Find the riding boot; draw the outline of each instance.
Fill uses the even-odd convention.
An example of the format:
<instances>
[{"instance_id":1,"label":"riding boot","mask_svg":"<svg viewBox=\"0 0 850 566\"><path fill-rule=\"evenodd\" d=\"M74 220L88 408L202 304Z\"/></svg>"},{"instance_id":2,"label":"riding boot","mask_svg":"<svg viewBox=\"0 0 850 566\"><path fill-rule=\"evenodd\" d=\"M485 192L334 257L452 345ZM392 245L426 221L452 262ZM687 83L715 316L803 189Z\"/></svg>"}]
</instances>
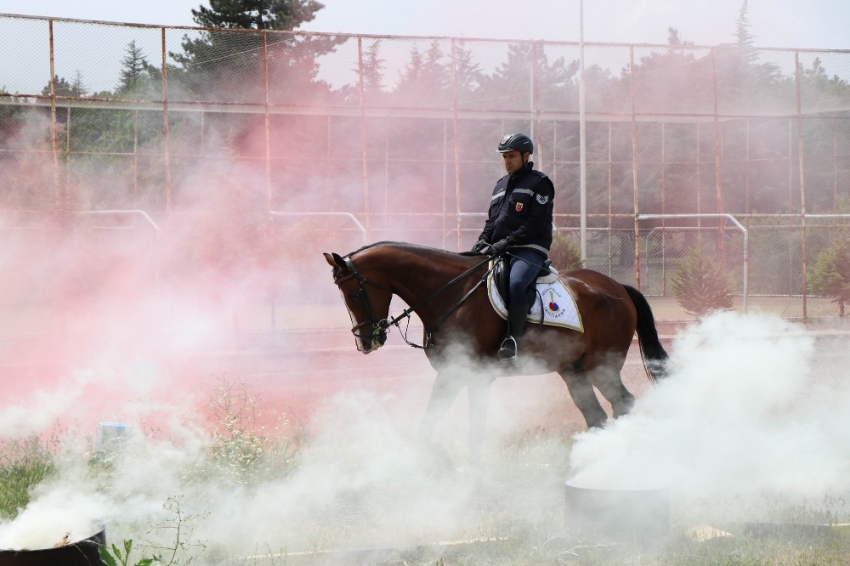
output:
<instances>
[{"instance_id":1,"label":"riding boot","mask_svg":"<svg viewBox=\"0 0 850 566\"><path fill-rule=\"evenodd\" d=\"M509 306L508 320L509 336L505 338L497 355L501 362L508 362L516 359L518 348L522 341L528 312L528 304L521 304Z\"/></svg>"}]
</instances>

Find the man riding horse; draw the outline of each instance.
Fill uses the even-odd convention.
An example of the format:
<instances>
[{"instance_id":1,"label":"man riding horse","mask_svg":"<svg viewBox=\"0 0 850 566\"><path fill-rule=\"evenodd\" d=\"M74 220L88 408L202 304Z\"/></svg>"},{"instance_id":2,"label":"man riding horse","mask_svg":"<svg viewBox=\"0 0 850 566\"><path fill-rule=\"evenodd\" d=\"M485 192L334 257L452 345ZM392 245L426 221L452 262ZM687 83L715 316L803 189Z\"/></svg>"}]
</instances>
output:
<instances>
[{"instance_id":1,"label":"man riding horse","mask_svg":"<svg viewBox=\"0 0 850 566\"><path fill-rule=\"evenodd\" d=\"M502 155L507 174L498 181L492 193L488 218L476 244L472 248L472 252L481 253L489 247L488 253L496 256L510 251L510 278L508 304L508 333L497 354L500 361L507 362L515 359L524 333L529 306L526 293L529 286L533 284L548 254L552 242L554 185L544 173L534 170L530 157L533 152L533 143L529 137L521 133L507 134L500 141L498 150Z\"/></svg>"}]
</instances>

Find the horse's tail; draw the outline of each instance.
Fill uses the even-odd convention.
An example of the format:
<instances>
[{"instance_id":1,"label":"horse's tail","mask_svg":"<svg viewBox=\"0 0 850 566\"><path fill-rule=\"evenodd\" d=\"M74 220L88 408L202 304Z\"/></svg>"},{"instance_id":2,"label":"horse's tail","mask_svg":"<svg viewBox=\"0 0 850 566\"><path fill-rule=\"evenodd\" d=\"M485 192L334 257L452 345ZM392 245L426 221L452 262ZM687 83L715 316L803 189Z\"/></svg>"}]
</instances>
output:
<instances>
[{"instance_id":1,"label":"horse's tail","mask_svg":"<svg viewBox=\"0 0 850 566\"><path fill-rule=\"evenodd\" d=\"M666 376L665 362L670 358L660 342L653 315L649 303L641 292L631 286L623 285L634 305L637 312L637 333L643 361L648 375L652 381L656 382Z\"/></svg>"}]
</instances>

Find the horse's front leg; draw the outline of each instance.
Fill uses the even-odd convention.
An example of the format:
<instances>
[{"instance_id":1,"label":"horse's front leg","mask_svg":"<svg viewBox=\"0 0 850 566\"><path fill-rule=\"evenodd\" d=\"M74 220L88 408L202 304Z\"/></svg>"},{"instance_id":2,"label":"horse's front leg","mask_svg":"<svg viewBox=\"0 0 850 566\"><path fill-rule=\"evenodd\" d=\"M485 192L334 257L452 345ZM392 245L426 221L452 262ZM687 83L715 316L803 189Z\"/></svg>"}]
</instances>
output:
<instances>
[{"instance_id":1,"label":"horse's front leg","mask_svg":"<svg viewBox=\"0 0 850 566\"><path fill-rule=\"evenodd\" d=\"M419 440L426 444L430 444L434 428L437 422L444 417L466 383L455 373L444 371L438 371L426 411L419 428Z\"/></svg>"},{"instance_id":2,"label":"horse's front leg","mask_svg":"<svg viewBox=\"0 0 850 566\"><path fill-rule=\"evenodd\" d=\"M472 467L480 467L482 462L482 449L485 438L486 424L491 391L492 381L488 375L472 377L468 384L469 426L469 439L470 463Z\"/></svg>"}]
</instances>

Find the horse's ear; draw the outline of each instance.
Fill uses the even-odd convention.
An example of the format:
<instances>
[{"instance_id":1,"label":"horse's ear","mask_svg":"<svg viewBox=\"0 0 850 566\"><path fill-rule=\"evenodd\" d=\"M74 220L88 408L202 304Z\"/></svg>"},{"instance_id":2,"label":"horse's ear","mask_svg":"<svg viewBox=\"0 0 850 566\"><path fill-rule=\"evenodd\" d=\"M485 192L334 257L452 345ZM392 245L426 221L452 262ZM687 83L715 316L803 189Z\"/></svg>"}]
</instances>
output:
<instances>
[{"instance_id":1,"label":"horse's ear","mask_svg":"<svg viewBox=\"0 0 850 566\"><path fill-rule=\"evenodd\" d=\"M337 268L343 272L348 271L348 267L344 260L341 256L336 253L323 253L324 257L329 265L335 268Z\"/></svg>"}]
</instances>

